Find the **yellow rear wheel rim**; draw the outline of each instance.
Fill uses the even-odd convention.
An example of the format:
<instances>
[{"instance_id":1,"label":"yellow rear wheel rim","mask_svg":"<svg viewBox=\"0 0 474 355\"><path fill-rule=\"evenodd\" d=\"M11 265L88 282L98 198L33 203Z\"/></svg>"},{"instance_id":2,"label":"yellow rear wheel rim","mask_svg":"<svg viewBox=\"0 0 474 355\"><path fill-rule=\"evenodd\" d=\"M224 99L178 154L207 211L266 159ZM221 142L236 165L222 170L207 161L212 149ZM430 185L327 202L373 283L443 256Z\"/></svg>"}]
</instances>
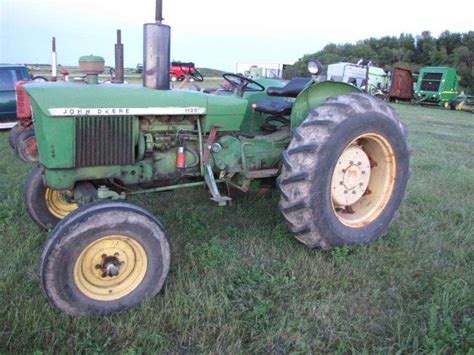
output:
<instances>
[{"instance_id":1,"label":"yellow rear wheel rim","mask_svg":"<svg viewBox=\"0 0 474 355\"><path fill-rule=\"evenodd\" d=\"M60 219L62 219L66 216L73 211L78 208L77 204L68 201L63 191L55 190L50 188L46 188L45 197L46 206L51 214Z\"/></svg>"},{"instance_id":2,"label":"yellow rear wheel rim","mask_svg":"<svg viewBox=\"0 0 474 355\"><path fill-rule=\"evenodd\" d=\"M74 270L74 282L78 289L85 295L93 300L102 301L111 301L119 299L128 295L136 289L143 280L147 271L147 255L142 245L137 241L125 236L119 235L111 235L96 240L88 245L81 253L75 263Z\"/></svg>"},{"instance_id":3,"label":"yellow rear wheel rim","mask_svg":"<svg viewBox=\"0 0 474 355\"><path fill-rule=\"evenodd\" d=\"M334 212L339 221L345 225L354 228L361 228L373 222L385 209L392 195L395 183L397 164L393 148L384 136L374 133L367 133L356 138L347 146L337 161L332 177L331 186L331 199Z\"/></svg>"}]
</instances>

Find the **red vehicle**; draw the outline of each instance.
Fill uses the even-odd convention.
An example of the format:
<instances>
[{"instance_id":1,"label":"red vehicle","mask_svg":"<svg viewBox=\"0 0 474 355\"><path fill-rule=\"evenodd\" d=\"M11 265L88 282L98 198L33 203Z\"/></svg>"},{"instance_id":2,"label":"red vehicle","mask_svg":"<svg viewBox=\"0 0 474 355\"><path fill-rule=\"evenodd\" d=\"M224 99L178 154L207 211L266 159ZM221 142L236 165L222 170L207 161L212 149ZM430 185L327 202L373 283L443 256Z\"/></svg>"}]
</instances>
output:
<instances>
[{"instance_id":1,"label":"red vehicle","mask_svg":"<svg viewBox=\"0 0 474 355\"><path fill-rule=\"evenodd\" d=\"M33 124L30 100L23 86L33 81L30 80L20 80L15 84L16 98L16 115L18 119L18 123L9 131L9 141L10 145L16 154L18 158L25 162L35 163L39 160L38 151L36 143L36 139L33 128ZM47 79L41 76L41 80L36 81L47 81Z\"/></svg>"},{"instance_id":2,"label":"red vehicle","mask_svg":"<svg viewBox=\"0 0 474 355\"><path fill-rule=\"evenodd\" d=\"M196 81L203 81L203 78L200 72L195 68L195 64L191 62L172 62L170 69L170 75L171 81L182 81L189 77L189 82Z\"/></svg>"}]
</instances>

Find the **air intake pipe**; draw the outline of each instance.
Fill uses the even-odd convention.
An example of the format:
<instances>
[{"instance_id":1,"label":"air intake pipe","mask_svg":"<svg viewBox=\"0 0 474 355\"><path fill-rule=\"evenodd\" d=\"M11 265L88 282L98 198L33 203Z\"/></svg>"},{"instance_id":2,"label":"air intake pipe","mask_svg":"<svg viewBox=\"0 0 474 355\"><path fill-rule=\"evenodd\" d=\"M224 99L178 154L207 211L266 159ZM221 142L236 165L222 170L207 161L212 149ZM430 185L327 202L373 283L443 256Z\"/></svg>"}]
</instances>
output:
<instances>
[{"instance_id":1,"label":"air intake pipe","mask_svg":"<svg viewBox=\"0 0 474 355\"><path fill-rule=\"evenodd\" d=\"M169 75L170 67L170 40L171 30L170 26L164 25L162 23L163 19L162 14L162 0L156 0L156 8L155 23L150 23L144 24L144 41L143 45L144 49L144 56L143 85L148 88L163 90L170 90L170 79Z\"/></svg>"},{"instance_id":2,"label":"air intake pipe","mask_svg":"<svg viewBox=\"0 0 474 355\"><path fill-rule=\"evenodd\" d=\"M119 28L117 31L117 42L115 45L115 73L113 82L116 83L123 83L124 81L124 49L123 45L121 41L121 31Z\"/></svg>"}]
</instances>

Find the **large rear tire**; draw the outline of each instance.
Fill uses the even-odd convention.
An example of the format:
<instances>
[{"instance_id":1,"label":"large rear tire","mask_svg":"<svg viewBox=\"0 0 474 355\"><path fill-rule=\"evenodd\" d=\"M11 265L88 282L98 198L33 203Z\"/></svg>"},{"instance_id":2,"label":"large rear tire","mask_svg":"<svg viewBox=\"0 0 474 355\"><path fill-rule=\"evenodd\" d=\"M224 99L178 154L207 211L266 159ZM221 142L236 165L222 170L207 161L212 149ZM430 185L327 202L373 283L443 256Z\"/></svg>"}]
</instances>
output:
<instances>
[{"instance_id":1,"label":"large rear tire","mask_svg":"<svg viewBox=\"0 0 474 355\"><path fill-rule=\"evenodd\" d=\"M83 206L69 215L57 225L51 233L44 247L40 260L40 278L43 290L50 302L58 309L70 315L103 315L126 310L138 304L147 298L155 296L163 287L169 271L170 263L170 249L165 230L158 220L144 209L126 202L103 201Z\"/></svg>"},{"instance_id":2,"label":"large rear tire","mask_svg":"<svg viewBox=\"0 0 474 355\"><path fill-rule=\"evenodd\" d=\"M309 247L326 249L339 245L368 243L385 234L396 214L405 194L409 173L409 152L405 127L400 121L397 113L383 101L365 94L354 93L328 99L325 104L311 111L303 123L296 129L288 149L283 154L283 163L282 172L277 181L281 194L279 208L297 239Z\"/></svg>"},{"instance_id":3,"label":"large rear tire","mask_svg":"<svg viewBox=\"0 0 474 355\"><path fill-rule=\"evenodd\" d=\"M28 175L25 182L23 196L25 205L27 212L31 218L37 225L43 229L49 229L53 227L62 219L74 210L78 208L77 204L71 201L70 197L63 191L55 190L45 186L43 180L43 169L39 166L35 166Z\"/></svg>"}]
</instances>

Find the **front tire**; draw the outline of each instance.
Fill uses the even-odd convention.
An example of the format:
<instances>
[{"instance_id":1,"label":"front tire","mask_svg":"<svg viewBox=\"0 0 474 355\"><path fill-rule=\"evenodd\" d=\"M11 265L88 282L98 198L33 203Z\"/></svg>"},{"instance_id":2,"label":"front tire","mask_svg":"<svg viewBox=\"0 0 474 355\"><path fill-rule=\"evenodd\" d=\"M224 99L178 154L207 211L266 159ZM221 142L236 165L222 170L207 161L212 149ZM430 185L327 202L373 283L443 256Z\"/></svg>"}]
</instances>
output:
<instances>
[{"instance_id":1,"label":"front tire","mask_svg":"<svg viewBox=\"0 0 474 355\"><path fill-rule=\"evenodd\" d=\"M29 129L24 131L19 134L16 140L16 153L19 159L27 163L37 163L39 160L38 149L35 134L33 129Z\"/></svg>"},{"instance_id":2,"label":"front tire","mask_svg":"<svg viewBox=\"0 0 474 355\"><path fill-rule=\"evenodd\" d=\"M84 206L73 212L56 226L49 236L40 259L40 278L43 290L50 302L58 309L70 315L103 315L126 310L138 304L147 298L155 296L163 287L169 271L170 263L170 249L165 230L157 219L145 210L129 203L110 201L102 201Z\"/></svg>"},{"instance_id":3,"label":"front tire","mask_svg":"<svg viewBox=\"0 0 474 355\"><path fill-rule=\"evenodd\" d=\"M45 187L43 180L43 169L39 166L35 166L28 175L25 182L23 194L24 202L27 212L33 221L42 229L49 229L54 226L62 219L74 210L78 208L77 204L71 201L70 197L65 192Z\"/></svg>"},{"instance_id":4,"label":"front tire","mask_svg":"<svg viewBox=\"0 0 474 355\"><path fill-rule=\"evenodd\" d=\"M288 148L283 154L283 163L282 172L277 181L281 194L279 208L297 239L309 247L327 249L339 245L368 243L385 234L397 211L404 197L409 175L409 151L406 138L406 129L400 121L397 113L383 101L365 94L354 93L328 99L325 104L311 111L301 126L295 129L293 138Z\"/></svg>"},{"instance_id":5,"label":"front tire","mask_svg":"<svg viewBox=\"0 0 474 355\"><path fill-rule=\"evenodd\" d=\"M25 130L18 122L17 124L10 129L8 139L9 144L14 151L16 151L16 144L18 136Z\"/></svg>"}]
</instances>

